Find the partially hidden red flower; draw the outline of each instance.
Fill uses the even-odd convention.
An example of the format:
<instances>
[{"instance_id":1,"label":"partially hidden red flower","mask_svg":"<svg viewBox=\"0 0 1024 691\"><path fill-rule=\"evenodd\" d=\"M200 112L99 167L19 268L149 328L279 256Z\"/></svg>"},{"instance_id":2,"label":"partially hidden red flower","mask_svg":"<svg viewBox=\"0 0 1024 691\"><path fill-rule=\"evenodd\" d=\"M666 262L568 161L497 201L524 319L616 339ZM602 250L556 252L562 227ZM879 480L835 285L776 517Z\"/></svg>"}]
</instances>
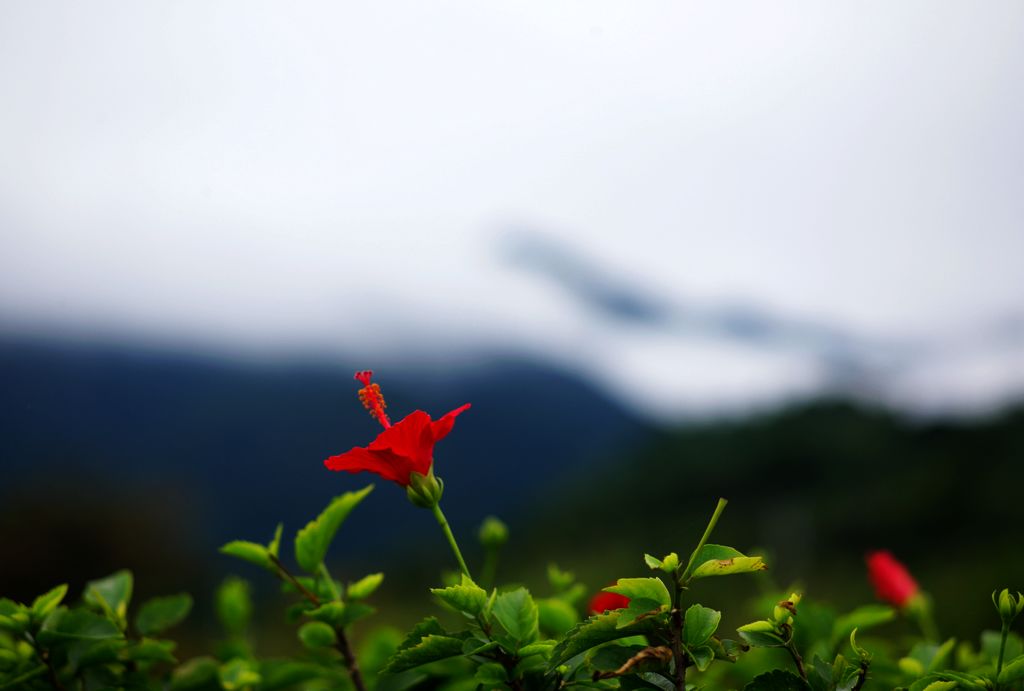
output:
<instances>
[{"instance_id":1,"label":"partially hidden red flower","mask_svg":"<svg viewBox=\"0 0 1024 691\"><path fill-rule=\"evenodd\" d=\"M919 588L917 583L903 564L896 560L890 552L882 550L869 553L866 558L869 578L875 589L877 598L899 608L904 608L918 594Z\"/></svg>"},{"instance_id":2,"label":"partially hidden red flower","mask_svg":"<svg viewBox=\"0 0 1024 691\"><path fill-rule=\"evenodd\" d=\"M609 610L621 609L629 606L630 598L620 594L601 591L594 595L589 604L588 609L591 614L601 614Z\"/></svg>"},{"instance_id":3,"label":"partially hidden red flower","mask_svg":"<svg viewBox=\"0 0 1024 691\"><path fill-rule=\"evenodd\" d=\"M360 401L373 417L383 426L384 430L367 447L356 447L345 453L329 457L323 462L328 469L353 473L367 471L405 487L409 486L411 472L426 476L431 471L434 445L450 432L458 415L470 408L470 404L466 404L451 411L437 420L432 420L426 412L416 410L395 424L391 423L385 411L386 404L378 384L371 382L372 370L357 372L354 378L364 384L358 393Z\"/></svg>"}]
</instances>

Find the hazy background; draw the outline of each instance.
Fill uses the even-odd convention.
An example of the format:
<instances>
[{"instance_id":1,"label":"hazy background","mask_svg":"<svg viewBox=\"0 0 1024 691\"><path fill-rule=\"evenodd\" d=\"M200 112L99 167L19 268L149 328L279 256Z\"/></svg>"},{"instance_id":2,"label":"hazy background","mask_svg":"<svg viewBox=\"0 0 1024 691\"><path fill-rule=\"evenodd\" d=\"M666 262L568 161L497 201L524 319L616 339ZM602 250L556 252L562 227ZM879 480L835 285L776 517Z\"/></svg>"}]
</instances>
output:
<instances>
[{"instance_id":1,"label":"hazy background","mask_svg":"<svg viewBox=\"0 0 1024 691\"><path fill-rule=\"evenodd\" d=\"M1016 488L1024 481L1024 229L1024 6L1017 2L631 3L589 1L551 3L6 2L0 5L0 377L0 593L26 598L62 579L79 583L125 564L138 571L140 592L205 591L234 565L214 553L231 538L268 539L278 519L297 530L332 496L371 479L326 473L322 458L370 440L377 430L355 400L354 369L375 368L396 417L421 407L436 416L468 400L475 405L437 451L448 513L466 538L487 512L502 514L514 527L507 576L537 582L552 554L596 585L642 571L642 551L686 550L719 494L733 498L721 537L769 551L779 587L799 578L822 597L851 601L870 599L860 563L867 548L891 546L935 594L957 603L940 617L952 630L985 622L993 587L1023 587ZM393 486L381 486L344 528L336 556L341 573L382 568L394 573L390 597L435 580L446 555L432 525Z\"/></svg>"}]
</instances>

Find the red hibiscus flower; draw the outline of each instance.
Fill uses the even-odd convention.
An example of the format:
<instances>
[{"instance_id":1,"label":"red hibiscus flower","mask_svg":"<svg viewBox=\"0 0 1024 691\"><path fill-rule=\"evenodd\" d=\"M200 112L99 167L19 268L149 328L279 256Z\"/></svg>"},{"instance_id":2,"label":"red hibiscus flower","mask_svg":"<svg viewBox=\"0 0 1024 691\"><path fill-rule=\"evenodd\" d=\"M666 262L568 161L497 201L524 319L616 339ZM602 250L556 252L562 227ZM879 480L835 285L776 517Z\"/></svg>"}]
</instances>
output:
<instances>
[{"instance_id":1,"label":"red hibiscus flower","mask_svg":"<svg viewBox=\"0 0 1024 691\"><path fill-rule=\"evenodd\" d=\"M875 588L878 599L891 604L896 607L903 608L919 593L918 585L904 565L894 558L889 551L876 551L867 555L868 576Z\"/></svg>"},{"instance_id":2,"label":"red hibiscus flower","mask_svg":"<svg viewBox=\"0 0 1024 691\"><path fill-rule=\"evenodd\" d=\"M629 606L630 598L620 594L601 591L595 594L588 606L588 611L592 614L601 614L609 610L621 609Z\"/></svg>"},{"instance_id":3,"label":"red hibiscus flower","mask_svg":"<svg viewBox=\"0 0 1024 691\"><path fill-rule=\"evenodd\" d=\"M385 411L386 405L378 384L371 383L372 371L357 372L355 378L364 385L358 392L360 400L370 413L385 429L367 447L356 447L345 453L328 458L323 462L328 469L353 473L368 471L406 487L410 486L412 472L427 476L432 469L434 445L450 432L458 415L470 408L470 404L466 404L449 412L436 421L423 411L416 410L395 424L391 423Z\"/></svg>"}]
</instances>

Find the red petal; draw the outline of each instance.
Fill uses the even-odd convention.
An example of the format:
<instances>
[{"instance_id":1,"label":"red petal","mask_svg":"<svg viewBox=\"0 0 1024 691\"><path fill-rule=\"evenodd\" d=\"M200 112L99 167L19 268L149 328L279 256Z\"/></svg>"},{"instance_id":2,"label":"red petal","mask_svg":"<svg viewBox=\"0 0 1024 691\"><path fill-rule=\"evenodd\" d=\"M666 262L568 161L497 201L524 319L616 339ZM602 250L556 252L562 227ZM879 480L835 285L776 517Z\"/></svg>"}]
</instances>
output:
<instances>
[{"instance_id":1,"label":"red petal","mask_svg":"<svg viewBox=\"0 0 1024 691\"><path fill-rule=\"evenodd\" d=\"M402 468L390 462L390 459L383 455L361 447L356 447L348 452L330 457L323 462L328 469L335 471L346 471L352 473L364 471L374 473L385 479L408 485L408 470L402 478Z\"/></svg>"},{"instance_id":2,"label":"red petal","mask_svg":"<svg viewBox=\"0 0 1024 691\"><path fill-rule=\"evenodd\" d=\"M471 404L467 403L449 412L436 421L433 421L430 425L431 435L433 442L437 442L449 434L454 425L456 417L470 408Z\"/></svg>"}]
</instances>

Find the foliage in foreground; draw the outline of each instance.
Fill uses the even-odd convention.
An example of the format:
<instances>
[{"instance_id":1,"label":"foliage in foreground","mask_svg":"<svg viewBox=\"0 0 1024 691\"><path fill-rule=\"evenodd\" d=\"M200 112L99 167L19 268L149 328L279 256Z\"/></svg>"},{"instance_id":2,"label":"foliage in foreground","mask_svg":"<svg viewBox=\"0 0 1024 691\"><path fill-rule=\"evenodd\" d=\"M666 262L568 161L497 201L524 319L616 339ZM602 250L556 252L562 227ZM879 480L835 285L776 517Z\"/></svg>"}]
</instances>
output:
<instances>
[{"instance_id":1,"label":"foliage in foreground","mask_svg":"<svg viewBox=\"0 0 1024 691\"><path fill-rule=\"evenodd\" d=\"M441 615L425 618L403 637L387 628L371 629L356 646L352 626L375 613L369 601L385 579L379 572L345 583L332 576L324 561L344 520L371 494L372 486L338 496L292 539L294 570L282 556L283 526L279 525L268 543L233 541L221 550L277 577L291 601L281 625L292 626L306 653L292 660L260 657L247 638L253 608L246 581L231 577L218 591L217 612L225 637L213 654L180 661L166 632L187 618L193 601L187 593L155 598L132 609L133 575L125 570L87 584L75 606L66 605L68 586L59 585L27 604L0 598L0 689L46 689L94 691L109 689L235 690L328 689L374 691L503 689L559 691L564 688L685 690L742 688L757 691L848 691L897 688L923 691L1024 689L1024 643L1011 629L1024 606L1024 597L1005 591L991 595L1001 629L982 633L977 643L940 638L931 619L931 601L901 564L884 551L868 557L869 575L882 601L840 614L796 591L765 599L761 618L728 632L721 628L722 613L696 602L704 579L756 574L768 568L763 559L710 541L727 503L720 499L700 539L662 557L644 554L642 575L621 578L588 600L586 587L555 566L548 566L549 591L541 595L514 584L494 586L499 555L509 532L498 519L487 518L478 535L487 555L478 579L473 577L440 507L444 484L434 475L433 450L468 404L435 421L420 410L392 425L378 386L362 371L360 400L385 429L372 443L326 460L328 469L372 473L405 487L411 502L433 513L460 570L431 591ZM915 621L922 633L912 639L885 637L886 625L901 616Z\"/></svg>"}]
</instances>

